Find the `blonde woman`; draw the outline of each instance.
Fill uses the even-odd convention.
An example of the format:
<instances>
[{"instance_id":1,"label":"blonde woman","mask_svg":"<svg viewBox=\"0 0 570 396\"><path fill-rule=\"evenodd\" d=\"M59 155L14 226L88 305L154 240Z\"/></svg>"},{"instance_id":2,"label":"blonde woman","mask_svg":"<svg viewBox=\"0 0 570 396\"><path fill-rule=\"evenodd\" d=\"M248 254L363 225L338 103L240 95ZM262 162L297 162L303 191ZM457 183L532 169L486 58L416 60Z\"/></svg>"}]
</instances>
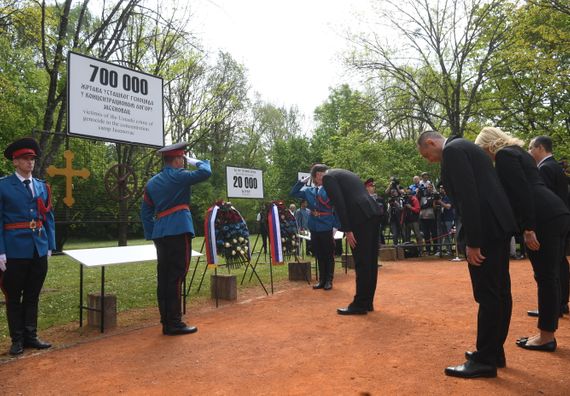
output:
<instances>
[{"instance_id":1,"label":"blonde woman","mask_svg":"<svg viewBox=\"0 0 570 396\"><path fill-rule=\"evenodd\" d=\"M525 349L554 352L558 346L554 335L558 325L560 302L560 283L558 266L563 254L564 238L570 226L570 213L562 200L546 187L539 175L534 159L522 148L524 142L497 128L487 127L482 129L475 141L495 162L495 168L506 192L520 227L523 232L525 244L529 250L529 255L538 289L539 318L538 323L539 333L533 336L520 338L517 342L518 346Z\"/></svg>"}]
</instances>

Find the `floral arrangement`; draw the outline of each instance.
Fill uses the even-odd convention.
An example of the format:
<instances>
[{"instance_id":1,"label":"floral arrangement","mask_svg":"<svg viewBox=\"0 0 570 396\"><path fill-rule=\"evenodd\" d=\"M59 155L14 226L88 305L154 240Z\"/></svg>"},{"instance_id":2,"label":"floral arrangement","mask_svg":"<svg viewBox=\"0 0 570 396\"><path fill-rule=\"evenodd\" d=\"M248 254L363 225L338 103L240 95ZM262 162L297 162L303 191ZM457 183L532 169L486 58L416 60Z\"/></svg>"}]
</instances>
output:
<instances>
[{"instance_id":1,"label":"floral arrangement","mask_svg":"<svg viewBox=\"0 0 570 396\"><path fill-rule=\"evenodd\" d=\"M249 238L249 232L246 223L240 213L232 206L231 202L218 201L214 205L218 207L214 223L215 232L216 250L218 255L225 258L226 264L231 268L238 268L244 263L250 261Z\"/></svg>"},{"instance_id":2,"label":"floral arrangement","mask_svg":"<svg viewBox=\"0 0 570 396\"><path fill-rule=\"evenodd\" d=\"M280 230L282 247L284 256L288 257L297 255L298 253L299 242L297 234L297 224L294 216L288 209L283 201L273 201L277 208L278 214L280 221Z\"/></svg>"}]
</instances>

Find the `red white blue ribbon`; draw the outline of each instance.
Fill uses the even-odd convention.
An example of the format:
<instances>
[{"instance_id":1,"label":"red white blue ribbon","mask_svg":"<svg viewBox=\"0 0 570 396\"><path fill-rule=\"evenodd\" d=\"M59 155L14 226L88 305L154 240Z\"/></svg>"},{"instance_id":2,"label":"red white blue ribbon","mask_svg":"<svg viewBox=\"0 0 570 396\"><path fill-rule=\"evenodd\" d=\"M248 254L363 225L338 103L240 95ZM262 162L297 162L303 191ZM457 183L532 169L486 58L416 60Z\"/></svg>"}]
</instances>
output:
<instances>
[{"instance_id":1,"label":"red white blue ribbon","mask_svg":"<svg viewBox=\"0 0 570 396\"><path fill-rule=\"evenodd\" d=\"M272 264L283 264L284 262L282 244L280 228L280 220L277 206L273 203L269 210L268 215L268 224L270 247Z\"/></svg>"},{"instance_id":2,"label":"red white blue ribbon","mask_svg":"<svg viewBox=\"0 0 570 396\"><path fill-rule=\"evenodd\" d=\"M205 234L206 257L208 265L218 265L218 260L216 242L217 244L215 229L215 222L219 206L215 205L213 207L209 208L206 214L205 219L204 226Z\"/></svg>"}]
</instances>

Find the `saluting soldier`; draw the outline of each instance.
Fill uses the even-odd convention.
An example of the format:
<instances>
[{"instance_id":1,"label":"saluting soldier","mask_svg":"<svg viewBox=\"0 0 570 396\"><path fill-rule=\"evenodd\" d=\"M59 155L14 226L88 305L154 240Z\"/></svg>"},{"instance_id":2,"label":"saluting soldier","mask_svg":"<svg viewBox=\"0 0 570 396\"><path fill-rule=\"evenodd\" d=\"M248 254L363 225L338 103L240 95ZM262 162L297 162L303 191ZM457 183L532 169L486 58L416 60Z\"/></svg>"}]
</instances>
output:
<instances>
[{"instance_id":1,"label":"saluting soldier","mask_svg":"<svg viewBox=\"0 0 570 396\"><path fill-rule=\"evenodd\" d=\"M312 287L315 289L331 290L333 286L334 270L334 250L335 246L333 228L340 226L336 217L326 191L322 186L321 177L316 177L317 172L324 173L329 167L320 163L312 167L311 176L297 182L293 187L289 195L306 200L310 213L308 220L308 227L311 233L311 242L313 252L317 260L319 271L319 282ZM312 179L314 186L306 186Z\"/></svg>"},{"instance_id":2,"label":"saluting soldier","mask_svg":"<svg viewBox=\"0 0 570 396\"><path fill-rule=\"evenodd\" d=\"M4 156L13 162L15 173L0 179L0 286L5 296L9 331L12 342L9 355L21 355L27 347L39 349L51 348L51 344L40 340L37 335L37 325L39 296L48 270L48 259L55 247L55 224L52 210L50 189L46 182L32 177L35 161L40 154L39 144L32 138L22 138L9 145L4 152Z\"/></svg>"},{"instance_id":3,"label":"saluting soldier","mask_svg":"<svg viewBox=\"0 0 570 396\"><path fill-rule=\"evenodd\" d=\"M191 193L191 186L209 178L211 174L210 162L206 160L199 161L184 154L188 143L182 142L161 148L158 152L163 156L164 166L161 172L151 178L145 188L141 211L141 215L145 238L149 240L153 239L157 252L157 297L163 330L163 334L168 335L190 334L196 332L197 328L193 326L187 326L182 320L181 286L188 269L191 256L191 243L194 236L194 228L189 205ZM185 169L185 162L198 169L191 171Z\"/></svg>"}]
</instances>

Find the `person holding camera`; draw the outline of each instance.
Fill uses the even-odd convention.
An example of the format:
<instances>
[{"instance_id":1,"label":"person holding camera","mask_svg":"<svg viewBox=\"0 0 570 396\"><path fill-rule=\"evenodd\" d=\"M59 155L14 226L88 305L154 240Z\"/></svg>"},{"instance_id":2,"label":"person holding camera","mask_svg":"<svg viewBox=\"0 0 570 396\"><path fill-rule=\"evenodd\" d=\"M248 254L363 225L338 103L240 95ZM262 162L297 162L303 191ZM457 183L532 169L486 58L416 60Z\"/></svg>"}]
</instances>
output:
<instances>
[{"instance_id":1,"label":"person holding camera","mask_svg":"<svg viewBox=\"0 0 570 396\"><path fill-rule=\"evenodd\" d=\"M413 230L416 242L419 246L418 251L421 256L422 252L423 238L420 229L419 221L420 205L419 201L415 194L409 189L403 199L404 221L404 242L410 242L411 236L411 231Z\"/></svg>"},{"instance_id":2,"label":"person holding camera","mask_svg":"<svg viewBox=\"0 0 570 396\"><path fill-rule=\"evenodd\" d=\"M392 189L390 193L390 197L388 201L388 209L390 229L392 235L393 245L397 246L402 236L402 226L403 204L397 189Z\"/></svg>"},{"instance_id":3,"label":"person holding camera","mask_svg":"<svg viewBox=\"0 0 570 396\"><path fill-rule=\"evenodd\" d=\"M445 189L442 184L439 189L440 196L438 204L440 207L440 211L439 222L441 229L442 243L440 251L443 255L443 248L445 245L447 254L451 254L452 248L451 231L453 226L454 220L454 211L451 203L451 199L447 195Z\"/></svg>"},{"instance_id":4,"label":"person holding camera","mask_svg":"<svg viewBox=\"0 0 570 396\"><path fill-rule=\"evenodd\" d=\"M435 195L433 189L433 184L428 183L423 194L420 199L420 227L423 234L425 245L425 250L427 255L436 254L437 250L436 243L437 234L436 211L436 201L440 194Z\"/></svg>"}]
</instances>

